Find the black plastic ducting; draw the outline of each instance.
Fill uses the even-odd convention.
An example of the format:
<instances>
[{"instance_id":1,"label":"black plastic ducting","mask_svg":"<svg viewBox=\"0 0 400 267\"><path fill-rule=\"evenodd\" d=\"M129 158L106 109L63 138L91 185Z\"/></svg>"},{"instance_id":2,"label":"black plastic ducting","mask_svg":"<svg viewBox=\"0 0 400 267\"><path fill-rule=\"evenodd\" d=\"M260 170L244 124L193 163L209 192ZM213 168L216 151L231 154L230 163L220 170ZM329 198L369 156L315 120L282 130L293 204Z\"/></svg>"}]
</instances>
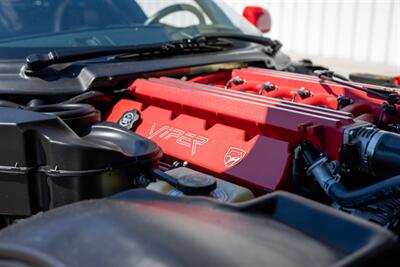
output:
<instances>
[{"instance_id":1,"label":"black plastic ducting","mask_svg":"<svg viewBox=\"0 0 400 267\"><path fill-rule=\"evenodd\" d=\"M396 237L387 230L334 209L289 193L277 192L240 204L232 205L200 197L173 197L146 190L139 189L127 191L107 199L85 201L66 206L31 217L0 232L0 265L5 260L26 264L33 256L50 263L46 266L65 266L74 267L87 266L106 267L117 266L132 267L136 266L191 267L218 266L241 267L245 266L286 267L348 267L385 266L384 260L391 261L392 266L398 266L398 262L383 253L394 248ZM18 257L10 258L23 249L26 253Z\"/></svg>"},{"instance_id":2,"label":"black plastic ducting","mask_svg":"<svg viewBox=\"0 0 400 267\"><path fill-rule=\"evenodd\" d=\"M60 117L65 123L79 135L86 134L90 126L101 121L101 115L99 111L95 109L92 105L86 104L71 104L59 103L61 104L45 105L41 105L28 108L28 110L39 112Z\"/></svg>"},{"instance_id":3,"label":"black plastic ducting","mask_svg":"<svg viewBox=\"0 0 400 267\"><path fill-rule=\"evenodd\" d=\"M105 197L133 187L133 178L143 171L157 166L162 153L160 148L153 142L114 124L106 123L92 125L85 136L79 136L57 116L12 108L0 108L0 214L7 215L29 216L39 211L46 210L84 199Z\"/></svg>"}]
</instances>

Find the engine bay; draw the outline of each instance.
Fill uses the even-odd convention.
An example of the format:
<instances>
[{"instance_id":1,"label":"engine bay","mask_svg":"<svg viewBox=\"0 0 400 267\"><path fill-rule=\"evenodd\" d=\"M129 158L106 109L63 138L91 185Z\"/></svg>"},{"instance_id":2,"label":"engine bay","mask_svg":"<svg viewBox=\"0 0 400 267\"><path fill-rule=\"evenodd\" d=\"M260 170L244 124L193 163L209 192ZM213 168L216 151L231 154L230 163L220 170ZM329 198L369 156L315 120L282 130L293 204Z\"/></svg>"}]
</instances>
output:
<instances>
[{"instance_id":1,"label":"engine bay","mask_svg":"<svg viewBox=\"0 0 400 267\"><path fill-rule=\"evenodd\" d=\"M328 71L321 71L315 76L251 67L244 67L194 75L151 75L147 77L132 78L130 85L125 89L115 88L118 96L98 91L90 91L58 103L43 103L36 99L23 103L2 100L0 119L3 152L0 182L0 211L3 227L18 219L81 200L106 197L133 188L145 188L172 196L209 196L223 202L241 202L279 190L289 191L373 222L400 234L400 137L399 90L350 82L336 77Z\"/></svg>"}]
</instances>

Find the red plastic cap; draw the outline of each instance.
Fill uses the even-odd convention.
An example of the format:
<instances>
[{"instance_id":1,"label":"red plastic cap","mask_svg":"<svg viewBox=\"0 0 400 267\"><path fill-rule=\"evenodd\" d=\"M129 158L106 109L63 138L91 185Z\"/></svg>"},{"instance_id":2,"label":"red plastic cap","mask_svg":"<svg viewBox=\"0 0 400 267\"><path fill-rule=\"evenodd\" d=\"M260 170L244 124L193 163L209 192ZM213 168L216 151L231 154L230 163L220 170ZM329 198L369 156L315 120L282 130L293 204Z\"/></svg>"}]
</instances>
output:
<instances>
[{"instance_id":1,"label":"red plastic cap","mask_svg":"<svg viewBox=\"0 0 400 267\"><path fill-rule=\"evenodd\" d=\"M252 24L258 28L261 32L266 33L270 31L271 29L271 17L269 12L265 9L260 7L254 6L249 6L245 8L243 12L243 16Z\"/></svg>"}]
</instances>

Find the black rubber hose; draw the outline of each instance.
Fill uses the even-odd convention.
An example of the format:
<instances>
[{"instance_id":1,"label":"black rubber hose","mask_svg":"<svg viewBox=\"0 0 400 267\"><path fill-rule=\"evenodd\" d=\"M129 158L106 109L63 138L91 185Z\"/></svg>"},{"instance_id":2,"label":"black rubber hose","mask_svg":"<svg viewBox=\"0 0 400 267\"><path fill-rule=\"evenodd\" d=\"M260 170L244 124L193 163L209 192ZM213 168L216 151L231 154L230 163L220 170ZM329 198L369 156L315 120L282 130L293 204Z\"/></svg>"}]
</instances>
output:
<instances>
[{"instance_id":1,"label":"black rubber hose","mask_svg":"<svg viewBox=\"0 0 400 267\"><path fill-rule=\"evenodd\" d=\"M352 208L381 202L393 198L400 197L400 174L393 177L363 188L351 191L347 190L334 176L328 168L328 160L324 154L315 146L308 142L306 142L301 145L303 158L307 165L309 166L314 177L332 200L342 206ZM325 157L326 161L322 161Z\"/></svg>"},{"instance_id":2,"label":"black rubber hose","mask_svg":"<svg viewBox=\"0 0 400 267\"><path fill-rule=\"evenodd\" d=\"M43 113L58 116L63 119L67 119L86 116L87 115L96 112L95 108L93 106L86 104L53 104L51 105L45 105L33 107L28 107L27 110Z\"/></svg>"},{"instance_id":3,"label":"black rubber hose","mask_svg":"<svg viewBox=\"0 0 400 267\"><path fill-rule=\"evenodd\" d=\"M292 189L294 193L298 193L300 190L300 175L299 160L294 158L292 161L292 166L291 170L292 174Z\"/></svg>"},{"instance_id":4,"label":"black rubber hose","mask_svg":"<svg viewBox=\"0 0 400 267\"><path fill-rule=\"evenodd\" d=\"M101 121L101 113L92 106L88 104L55 104L51 105L46 105L26 108L29 110L57 116L61 118L65 123L79 135L83 135L87 133L90 126Z\"/></svg>"},{"instance_id":5,"label":"black rubber hose","mask_svg":"<svg viewBox=\"0 0 400 267\"><path fill-rule=\"evenodd\" d=\"M367 187L352 191L348 191L342 184L338 183L331 185L328 191L329 196L338 204L344 207L350 207L365 206L370 204L374 204L380 202L393 198L400 197L400 175L394 177L372 185Z\"/></svg>"},{"instance_id":6,"label":"black rubber hose","mask_svg":"<svg viewBox=\"0 0 400 267\"><path fill-rule=\"evenodd\" d=\"M79 104L83 103L95 105L96 103L107 104L111 104L112 102L112 98L111 96L98 91L89 91L76 96L60 103L61 104Z\"/></svg>"}]
</instances>

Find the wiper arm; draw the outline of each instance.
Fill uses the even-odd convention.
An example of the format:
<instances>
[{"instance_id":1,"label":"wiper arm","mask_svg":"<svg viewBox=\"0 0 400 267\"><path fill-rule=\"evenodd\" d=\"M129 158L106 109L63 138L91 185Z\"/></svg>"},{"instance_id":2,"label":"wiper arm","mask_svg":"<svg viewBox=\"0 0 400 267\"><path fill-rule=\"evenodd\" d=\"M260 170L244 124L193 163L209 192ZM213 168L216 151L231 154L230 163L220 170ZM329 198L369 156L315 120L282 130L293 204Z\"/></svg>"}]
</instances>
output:
<instances>
[{"instance_id":1,"label":"wiper arm","mask_svg":"<svg viewBox=\"0 0 400 267\"><path fill-rule=\"evenodd\" d=\"M138 56L149 56L153 55L162 56L188 53L199 52L221 51L224 47L232 45L230 42L220 42L206 41L195 38L192 39L187 39L162 43L120 47L101 49L86 49L79 51L51 51L46 54L36 54L30 55L26 58L25 73L28 75L32 75L52 65L84 60L108 56L125 55L130 55L134 54Z\"/></svg>"},{"instance_id":2,"label":"wiper arm","mask_svg":"<svg viewBox=\"0 0 400 267\"><path fill-rule=\"evenodd\" d=\"M223 39L227 39L245 41L259 44L264 46L266 53L272 56L278 52L282 46L280 42L265 37L232 32L220 32L216 33L204 33L182 40L161 43L102 49L87 49L79 51L51 51L46 54L36 54L30 55L26 58L25 73L28 75L32 75L54 64L59 64L108 56L115 56L124 57L120 55L126 55L127 58L134 54L136 57L144 55L144 56L155 55L160 56L180 54L186 53L220 51L227 46L231 46L232 42L224 42Z\"/></svg>"},{"instance_id":3,"label":"wiper arm","mask_svg":"<svg viewBox=\"0 0 400 267\"><path fill-rule=\"evenodd\" d=\"M183 34L188 38L185 41L188 43L210 45L210 44L219 46L223 45L227 45L226 41L235 40L249 42L258 44L262 45L266 54L273 56L281 49L282 45L279 41L270 39L270 38L255 35L251 35L235 32L206 32L191 36L191 35L187 34ZM227 43L231 45L231 42ZM126 56L129 57L129 55Z\"/></svg>"},{"instance_id":4,"label":"wiper arm","mask_svg":"<svg viewBox=\"0 0 400 267\"><path fill-rule=\"evenodd\" d=\"M193 37L192 40L198 40L223 39L229 39L249 42L259 44L265 47L265 51L268 55L273 56L281 49L282 43L277 40L273 40L267 37L246 34L234 32L213 32L211 33L202 33L198 35Z\"/></svg>"}]
</instances>

